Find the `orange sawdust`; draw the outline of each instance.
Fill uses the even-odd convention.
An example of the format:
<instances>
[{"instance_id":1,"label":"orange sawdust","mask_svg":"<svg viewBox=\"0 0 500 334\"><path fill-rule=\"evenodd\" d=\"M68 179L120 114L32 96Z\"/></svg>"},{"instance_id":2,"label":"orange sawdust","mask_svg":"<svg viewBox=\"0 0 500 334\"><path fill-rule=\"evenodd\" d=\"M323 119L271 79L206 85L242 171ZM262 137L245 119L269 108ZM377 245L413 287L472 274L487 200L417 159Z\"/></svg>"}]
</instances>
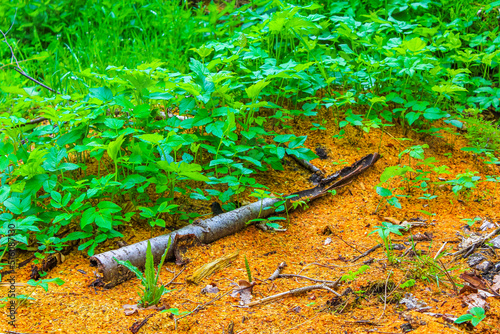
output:
<instances>
[{"instance_id":1,"label":"orange sawdust","mask_svg":"<svg viewBox=\"0 0 500 334\"><path fill-rule=\"evenodd\" d=\"M188 311L211 301L217 295L200 293L207 284L217 285L222 294L233 288L238 281L247 278L243 256L248 260L253 278L257 283L253 291L254 300L314 283L302 279L280 278L271 282L265 281L282 261L288 264L283 273L298 274L317 279L334 280L361 267L366 260L373 259L369 269L353 281L341 284L336 290L341 293L350 287L353 291L365 290L372 282L393 282L397 284L407 279L410 265L406 262L390 266L381 248L355 263L346 262L380 242L377 234L368 235L382 221L374 212L380 199L374 190L385 167L399 164L398 153L405 147L427 143L431 147L425 151L426 157L433 157L449 167L451 177L469 170L479 171L481 176L498 174L499 170L474 161L470 154L458 149L468 145L462 138L446 134L443 139L408 133L404 135L398 127L385 128L386 134L374 129L368 134L350 128L350 139L333 140L336 129L310 132L310 121L297 121L295 125L295 135L308 135L307 145L312 149L320 145L328 151L329 160L315 159L312 163L329 174L351 164L367 154L377 152L380 136L384 135L380 153L382 157L375 165L334 196L329 194L310 203L308 210L298 209L290 213L286 232L268 233L251 226L241 232L210 244L190 249L186 256L192 261L169 288L174 290L163 297L162 302L165 307ZM414 311L405 311L404 305L384 301L384 294L351 294L341 313L333 313L327 306L335 295L325 290L315 290L250 308L237 308L239 300L227 295L177 322L177 332L173 319L166 314L155 314L138 333L228 333L228 328L233 322L235 333L401 333L401 325L410 322L414 329L411 333L442 333L465 332L466 326L447 323L445 319ZM68 255L66 261L47 274L46 278L58 277L67 282L60 287L50 285L48 293L39 288L32 296L37 300L27 302L18 310L16 328L7 324L8 309L3 308L0 329L29 333L127 333L134 322L140 321L155 311L142 311L130 316L124 316L123 305L137 303L139 280L133 279L109 290L88 286L96 279L95 268L90 267L87 254L75 251ZM498 188L489 183L481 183L469 198L460 202L447 186L436 189L437 199L429 202L417 199L417 193L410 199L400 198L403 210L381 205L378 214L403 220L420 217L430 220L428 226L412 228L412 234L428 232L434 235L433 242L420 242L416 248L433 256L445 241L449 242L447 249L452 252L457 250L456 233L464 223L461 218L486 217L495 222L500 221ZM396 293L411 293L430 307L428 312L458 316L466 313L467 307L444 278L439 285L416 278L416 286ZM270 171L257 175L257 181L267 186L271 192L285 194L313 187L307 180L309 173L294 165L286 165L284 171ZM238 249L241 255L231 266L207 278L198 286L185 284L185 278L201 265ZM499 299L487 298L490 306L485 320L476 327L475 332L494 333L500 318ZM123 232L128 243L148 239L151 233L147 223L131 223ZM160 274L162 282L169 282L181 268L168 262ZM460 270L469 269L464 260L446 266L460 268L451 272L458 284ZM17 282L28 281L30 269L29 265L15 272ZM98 247L97 252L117 248L114 242L109 241ZM203 214L209 212L208 203L205 207L193 201ZM437 214L429 218L417 210L423 209ZM410 137L412 142L399 142L394 138ZM325 226L331 226L333 234L324 235ZM395 242L407 240L410 234L406 233ZM17 293L28 293L29 289L22 287ZM168 232L156 229L153 236ZM346 165L334 164L344 159ZM453 153L449 159L444 153ZM445 264L450 257L443 257Z\"/></svg>"}]
</instances>

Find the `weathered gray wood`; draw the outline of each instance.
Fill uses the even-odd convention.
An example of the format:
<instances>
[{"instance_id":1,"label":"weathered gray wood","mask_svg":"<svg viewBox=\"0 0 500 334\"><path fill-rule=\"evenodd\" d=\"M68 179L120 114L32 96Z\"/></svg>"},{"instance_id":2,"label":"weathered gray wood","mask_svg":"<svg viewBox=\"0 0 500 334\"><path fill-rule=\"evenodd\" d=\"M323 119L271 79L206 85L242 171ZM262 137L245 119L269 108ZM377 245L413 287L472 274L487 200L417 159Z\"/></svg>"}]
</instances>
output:
<instances>
[{"instance_id":1,"label":"weathered gray wood","mask_svg":"<svg viewBox=\"0 0 500 334\"><path fill-rule=\"evenodd\" d=\"M250 220L254 219L267 217L275 212L273 204L280 200L275 198L267 198L234 210L221 214L209 219L191 224L173 232L150 239L152 253L154 257L155 263L159 262L162 255L168 244L169 238L175 239L175 235L180 234L180 235L193 234L203 243L208 244L224 237L235 233L245 228ZM147 240L141 242L117 249L96 255L90 258L90 264L97 267L99 272L103 274L103 280L108 288L115 286L135 276L132 272L117 263L113 258L124 261L128 260L135 266L141 269L145 266L147 244ZM173 258L173 247L170 248L167 254L167 259Z\"/></svg>"}]
</instances>

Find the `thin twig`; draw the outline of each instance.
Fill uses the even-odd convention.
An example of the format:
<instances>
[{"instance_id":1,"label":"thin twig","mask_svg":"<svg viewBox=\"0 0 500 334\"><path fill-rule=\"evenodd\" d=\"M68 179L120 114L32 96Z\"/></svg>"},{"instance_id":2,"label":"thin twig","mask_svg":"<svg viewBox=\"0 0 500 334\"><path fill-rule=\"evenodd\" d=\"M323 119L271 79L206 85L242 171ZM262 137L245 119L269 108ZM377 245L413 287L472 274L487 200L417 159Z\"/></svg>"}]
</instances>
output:
<instances>
[{"instance_id":1,"label":"thin twig","mask_svg":"<svg viewBox=\"0 0 500 334\"><path fill-rule=\"evenodd\" d=\"M16 71L25 77L41 86L46 89L56 94L60 94L58 95L62 94L60 93L48 86L33 78L24 72L21 68L17 67L14 67L15 72Z\"/></svg>"},{"instance_id":2,"label":"thin twig","mask_svg":"<svg viewBox=\"0 0 500 334\"><path fill-rule=\"evenodd\" d=\"M360 259L368 255L376 250L381 247L381 244L377 244L377 245L368 250L355 258L351 260L351 262L355 262Z\"/></svg>"},{"instance_id":3,"label":"thin twig","mask_svg":"<svg viewBox=\"0 0 500 334\"><path fill-rule=\"evenodd\" d=\"M487 240L495 235L499 232L500 232L500 228L498 228L496 229L484 237L480 239L473 244L468 247L462 249L452 254L450 254L454 257L453 260L454 261L457 259L460 254L470 251L471 248L475 248L476 246L481 244L485 242Z\"/></svg>"},{"instance_id":4,"label":"thin twig","mask_svg":"<svg viewBox=\"0 0 500 334\"><path fill-rule=\"evenodd\" d=\"M233 289L231 289L226 292L227 293L222 294L219 296L217 296L208 302L202 305L197 306L194 310L178 318L174 318L175 328L176 331L177 329L177 322L183 318L184 318L192 314L196 313L202 309L216 301L233 291Z\"/></svg>"},{"instance_id":5,"label":"thin twig","mask_svg":"<svg viewBox=\"0 0 500 334\"><path fill-rule=\"evenodd\" d=\"M303 269L310 265L315 265L331 269L335 270L338 268L349 268L359 266L360 264L342 265L331 264L327 265L322 264L318 263L311 263L303 267ZM382 260L384 259L373 259L372 262L377 262Z\"/></svg>"},{"instance_id":6,"label":"thin twig","mask_svg":"<svg viewBox=\"0 0 500 334\"><path fill-rule=\"evenodd\" d=\"M443 262L439 259L437 259L437 260L443 268L444 272L448 278L451 282L453 286L454 291L457 297L459 294L459 292L457 287L454 281L450 275L449 275L448 271Z\"/></svg>"},{"instance_id":7,"label":"thin twig","mask_svg":"<svg viewBox=\"0 0 500 334\"><path fill-rule=\"evenodd\" d=\"M363 254L362 252L357 249L357 248L352 245L348 243L340 237L338 235L334 234L332 235L336 237L339 239L347 245L357 251L358 253ZM334 230L330 227L332 230L332 231Z\"/></svg>"},{"instance_id":8,"label":"thin twig","mask_svg":"<svg viewBox=\"0 0 500 334\"><path fill-rule=\"evenodd\" d=\"M277 294L267 297L261 299L250 303L247 305L250 307L269 302L280 298L289 295L294 295L313 290L318 289L324 289L329 291L340 297L341 295L333 290L337 286L340 281L341 277L338 280L331 284L324 284L308 286L290 290L282 293Z\"/></svg>"},{"instance_id":9,"label":"thin twig","mask_svg":"<svg viewBox=\"0 0 500 334\"><path fill-rule=\"evenodd\" d=\"M323 283L335 283L335 281L326 280L322 280L311 278L305 276L292 274L280 274L279 273L278 278L300 278L309 280L314 282Z\"/></svg>"},{"instance_id":10,"label":"thin twig","mask_svg":"<svg viewBox=\"0 0 500 334\"><path fill-rule=\"evenodd\" d=\"M339 319L345 322L352 323L364 324L376 326L381 326L381 325L371 320L359 320L355 321L349 320Z\"/></svg>"},{"instance_id":11,"label":"thin twig","mask_svg":"<svg viewBox=\"0 0 500 334\"><path fill-rule=\"evenodd\" d=\"M442 246L438 251L434 257L434 259L435 261L444 248L446 246L447 242L444 242Z\"/></svg>"},{"instance_id":12,"label":"thin twig","mask_svg":"<svg viewBox=\"0 0 500 334\"><path fill-rule=\"evenodd\" d=\"M287 266L286 262L281 262L283 263L280 263L275 271L271 275L267 280L273 281L275 279L280 275L282 270Z\"/></svg>"},{"instance_id":13,"label":"thin twig","mask_svg":"<svg viewBox=\"0 0 500 334\"><path fill-rule=\"evenodd\" d=\"M378 319L376 320L380 320L384 315L386 310L387 302L387 287L388 281L392 273L393 272L389 272L385 283L384 301L384 308L382 313Z\"/></svg>"},{"instance_id":14,"label":"thin twig","mask_svg":"<svg viewBox=\"0 0 500 334\"><path fill-rule=\"evenodd\" d=\"M294 155L290 155L288 154L286 155L290 157L293 159L299 164L303 167L308 170L312 173L314 174L323 175L323 173L319 168L315 166L311 163L306 160L298 158Z\"/></svg>"},{"instance_id":15,"label":"thin twig","mask_svg":"<svg viewBox=\"0 0 500 334\"><path fill-rule=\"evenodd\" d=\"M11 52L11 63L13 59L17 65L14 68L17 72L34 82L43 87L57 94L59 94L59 93L42 83L35 79L31 77L27 74L20 68L19 63L11 46L7 39L7 35L13 26L15 22L15 20L17 13L17 8L14 17L14 19L9 29L8 29L6 33L4 33L0 28L0 33L2 34L4 38L4 42L6 43L9 48ZM49 119L43 117L41 117L34 120L30 121L25 124L18 126L22 126L28 124L36 124L44 121Z\"/></svg>"},{"instance_id":16,"label":"thin twig","mask_svg":"<svg viewBox=\"0 0 500 334\"><path fill-rule=\"evenodd\" d=\"M4 42L6 43L10 50L12 59L15 61L16 65L17 66L13 69L30 80L36 83L44 88L57 94L61 94L58 92L33 78L24 72L20 67L18 61L10 44L7 39L7 34L9 32L12 27L12 25L7 32L7 33L5 33L1 30L0 31L4 38ZM14 22L14 20L12 24L13 26ZM17 14L17 9L16 12ZM15 21L15 16L14 19Z\"/></svg>"},{"instance_id":17,"label":"thin twig","mask_svg":"<svg viewBox=\"0 0 500 334\"><path fill-rule=\"evenodd\" d=\"M172 283L186 268L186 266L185 266L179 271L180 272L174 275L174 276L168 283L164 285L165 287L171 284L172 284Z\"/></svg>"},{"instance_id":18,"label":"thin twig","mask_svg":"<svg viewBox=\"0 0 500 334\"><path fill-rule=\"evenodd\" d=\"M4 38L4 42L6 43L9 48L11 52L11 63L13 59L16 63L19 68L18 60L15 56L15 55L11 46L8 42L7 39L7 35L10 31L13 26L14 25L17 14L17 7L15 13L14 18L11 25L5 34L1 29L0 32Z\"/></svg>"},{"instance_id":19,"label":"thin twig","mask_svg":"<svg viewBox=\"0 0 500 334\"><path fill-rule=\"evenodd\" d=\"M293 327L287 329L283 332L289 333L292 330L297 328L313 320L322 314L320 313L315 316Z\"/></svg>"}]
</instances>

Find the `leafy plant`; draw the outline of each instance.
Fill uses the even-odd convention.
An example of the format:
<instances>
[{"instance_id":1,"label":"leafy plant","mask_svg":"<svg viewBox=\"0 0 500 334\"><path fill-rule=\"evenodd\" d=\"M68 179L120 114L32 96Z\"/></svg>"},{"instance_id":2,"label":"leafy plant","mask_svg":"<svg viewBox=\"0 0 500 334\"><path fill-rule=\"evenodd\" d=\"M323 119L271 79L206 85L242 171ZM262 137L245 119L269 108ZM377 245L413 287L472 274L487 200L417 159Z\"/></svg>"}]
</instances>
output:
<instances>
[{"instance_id":1,"label":"leafy plant","mask_svg":"<svg viewBox=\"0 0 500 334\"><path fill-rule=\"evenodd\" d=\"M479 172L474 172L467 170L467 172L457 175L455 179L444 181L452 186L452 190L457 197L459 197L460 193L465 192L470 196L471 190L476 188L478 183L481 177L475 175Z\"/></svg>"},{"instance_id":2,"label":"leafy plant","mask_svg":"<svg viewBox=\"0 0 500 334\"><path fill-rule=\"evenodd\" d=\"M371 266L366 265L362 265L358 270L354 271L349 271L349 273L342 276L341 281L354 281L360 275L364 274L370 267Z\"/></svg>"},{"instance_id":3,"label":"leafy plant","mask_svg":"<svg viewBox=\"0 0 500 334\"><path fill-rule=\"evenodd\" d=\"M498 151L500 148L500 131L497 125L493 124L493 122L487 122L479 118L470 117L465 119L465 123L467 124L467 132L465 136L469 141L472 145L472 147L480 150L487 149L485 150ZM484 151L479 152L483 153Z\"/></svg>"},{"instance_id":4,"label":"leafy plant","mask_svg":"<svg viewBox=\"0 0 500 334\"><path fill-rule=\"evenodd\" d=\"M171 291L166 289L163 285L158 286L159 275L171 244L171 239L170 237L167 246L162 256L156 272L155 272L153 255L151 249L151 245L149 241L147 246L146 257L145 272L143 274L134 266L128 261L120 261L113 257L113 258L118 264L122 265L133 272L141 282L142 286L141 290L138 294L140 298L138 304L145 308L149 306L158 304L158 303L163 295Z\"/></svg>"},{"instance_id":5,"label":"leafy plant","mask_svg":"<svg viewBox=\"0 0 500 334\"><path fill-rule=\"evenodd\" d=\"M414 279L410 279L404 282L405 283L400 284L400 288L403 289L410 288L414 286L415 285L415 281Z\"/></svg>"},{"instance_id":6,"label":"leafy plant","mask_svg":"<svg viewBox=\"0 0 500 334\"><path fill-rule=\"evenodd\" d=\"M374 231L370 232L369 235L374 233L378 233L383 242L385 250L386 255L389 263L394 263L396 260L393 254L393 250L391 238L391 233L401 236L403 234L399 231L404 227L387 222L383 222L380 226L376 226Z\"/></svg>"},{"instance_id":7,"label":"leafy plant","mask_svg":"<svg viewBox=\"0 0 500 334\"><path fill-rule=\"evenodd\" d=\"M238 6L234 0L221 7L214 3L158 2L145 4L108 2L75 6L64 0L15 6L5 5L0 12L0 27L9 27L0 46L0 130L0 175L1 235L8 235L7 225L16 224L15 236L19 248L42 247L36 255L40 258L76 240L79 250L91 255L107 240L122 237L121 228L137 214L147 219L152 231L169 221L188 220L199 215L189 209L190 202L216 200L226 204L244 192L260 199L268 195L254 177L270 168L283 171L282 161L286 154L311 161L316 156L307 147L307 136L295 134L299 122L305 122L310 130L331 130L335 141L347 140L353 145L359 143L361 135L380 135L379 151L388 134L384 127L400 124L406 134L410 130L426 136L463 136L455 130L463 128L472 147L462 149L492 165L500 163L497 156L498 122L486 121L489 110L498 111L498 44L494 4L486 5L479 16L476 4L427 1L401 6L404 1L382 2L361 1L316 3L256 1ZM446 171L424 154L428 144L405 147L400 154L401 165L387 168L376 190L381 202L399 208L403 197L420 199L430 204L437 197L435 176ZM461 175L450 183L458 195L471 192L480 181L477 174ZM168 204L154 199L165 191ZM266 221L269 226L279 227L276 217ZM70 234L57 240L59 234L69 228ZM32 75L43 87L20 73Z\"/></svg>"},{"instance_id":8,"label":"leafy plant","mask_svg":"<svg viewBox=\"0 0 500 334\"><path fill-rule=\"evenodd\" d=\"M486 315L485 316L485 311L483 308L479 307L474 307L469 310L469 314L465 314L461 316L454 321L458 324L470 321L475 328L481 321L485 319Z\"/></svg>"},{"instance_id":9,"label":"leafy plant","mask_svg":"<svg viewBox=\"0 0 500 334\"><path fill-rule=\"evenodd\" d=\"M16 296L12 298L8 297L1 298L0 301L8 303L9 299L13 299L17 301L17 305L15 308L16 310L24 304L28 300L34 300L36 299L30 296L36 291L38 287L40 287L47 292L49 288L49 283L54 283L60 286L65 283L62 279L58 278L54 278L50 279L42 279L36 281L32 279L25 284L34 288L26 295L22 294ZM0 304L0 308L5 306L8 304Z\"/></svg>"},{"instance_id":10,"label":"leafy plant","mask_svg":"<svg viewBox=\"0 0 500 334\"><path fill-rule=\"evenodd\" d=\"M465 222L466 222L469 227L472 227L476 222L481 221L481 218L480 217L476 217L474 218L466 218L460 219Z\"/></svg>"},{"instance_id":11,"label":"leafy plant","mask_svg":"<svg viewBox=\"0 0 500 334\"><path fill-rule=\"evenodd\" d=\"M415 243L412 236L411 240L412 244L412 250L414 255L411 260L405 259L404 261L410 264L409 271L411 273L410 277L417 279L421 279L428 282L435 282L439 287L444 278L453 280L451 272L457 269L459 267L453 267L446 270L440 261L441 258L446 255L446 251L442 252L435 258L415 248ZM427 252L430 253L432 244L429 247ZM447 282L449 283L454 286L454 282Z\"/></svg>"}]
</instances>

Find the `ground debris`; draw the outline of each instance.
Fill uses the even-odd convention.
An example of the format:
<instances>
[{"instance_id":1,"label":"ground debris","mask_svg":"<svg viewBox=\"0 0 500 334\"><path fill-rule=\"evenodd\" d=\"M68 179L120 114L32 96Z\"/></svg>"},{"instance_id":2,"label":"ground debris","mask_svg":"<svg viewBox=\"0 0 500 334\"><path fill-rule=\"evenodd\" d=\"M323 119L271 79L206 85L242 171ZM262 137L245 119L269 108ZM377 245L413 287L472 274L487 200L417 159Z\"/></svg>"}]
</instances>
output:
<instances>
[{"instance_id":1,"label":"ground debris","mask_svg":"<svg viewBox=\"0 0 500 334\"><path fill-rule=\"evenodd\" d=\"M405 293L405 296L399 302L400 304L404 304L408 310L414 310L423 308L427 306L428 305L424 302L420 301L416 298L410 293Z\"/></svg>"},{"instance_id":2,"label":"ground debris","mask_svg":"<svg viewBox=\"0 0 500 334\"><path fill-rule=\"evenodd\" d=\"M239 254L239 250L235 252L219 258L196 269L193 274L187 277L186 281L190 283L198 284L206 277L229 266L234 260L236 260Z\"/></svg>"}]
</instances>

